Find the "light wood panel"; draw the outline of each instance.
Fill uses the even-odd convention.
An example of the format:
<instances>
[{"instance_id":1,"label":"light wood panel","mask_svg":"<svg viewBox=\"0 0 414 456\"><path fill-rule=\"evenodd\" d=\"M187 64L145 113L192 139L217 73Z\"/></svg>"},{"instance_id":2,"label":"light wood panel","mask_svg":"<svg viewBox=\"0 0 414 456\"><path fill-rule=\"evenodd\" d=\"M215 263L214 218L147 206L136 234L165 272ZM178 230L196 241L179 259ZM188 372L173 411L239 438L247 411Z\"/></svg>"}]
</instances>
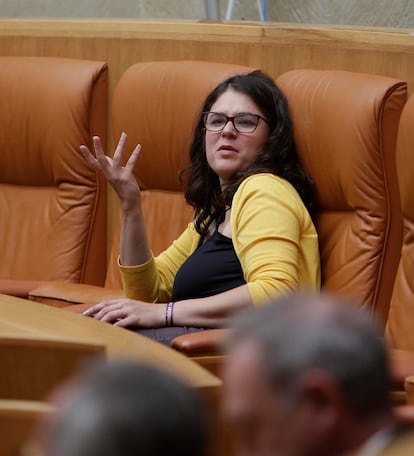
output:
<instances>
[{"instance_id":1,"label":"light wood panel","mask_svg":"<svg viewBox=\"0 0 414 456\"><path fill-rule=\"evenodd\" d=\"M111 100L114 88L122 73L132 64L140 61L161 60L198 60L224 62L259 67L274 77L288 70L300 68L337 69L378 74L407 80L410 93L414 87L414 37L412 30L322 26L309 26L297 24L250 22L166 21L92 20L27 20L0 19L0 55L34 55L67 57L107 61L109 68L109 95ZM117 219L118 205L113 193L109 193L108 230L108 242L111 242L113 229ZM109 134L109 150L112 150L112 138Z\"/></svg>"},{"instance_id":2,"label":"light wood panel","mask_svg":"<svg viewBox=\"0 0 414 456\"><path fill-rule=\"evenodd\" d=\"M145 362L167 370L180 377L192 386L202 390L215 392L221 384L218 379L182 355L171 349L130 331L86 317L38 303L0 294L0 334L14 336L30 336L42 338L60 338L75 339L92 344L104 345L107 359L122 358Z\"/></svg>"},{"instance_id":3,"label":"light wood panel","mask_svg":"<svg viewBox=\"0 0 414 456\"><path fill-rule=\"evenodd\" d=\"M80 369L83 364L104 357L104 345L81 340L73 335L69 338L37 336L22 334L16 334L10 335L6 333L0 332L0 399L45 400L52 391Z\"/></svg>"},{"instance_id":4,"label":"light wood panel","mask_svg":"<svg viewBox=\"0 0 414 456\"><path fill-rule=\"evenodd\" d=\"M173 22L121 21L9 20L0 20L0 55L50 55L105 60L109 63L111 87L118 80L121 73L130 65L138 61L192 59L235 63L260 67L274 76L293 68L330 68L369 72L407 79L412 87L413 79L413 49L414 37L410 30L366 28L323 27L269 23L218 23L179 21Z\"/></svg>"},{"instance_id":5,"label":"light wood panel","mask_svg":"<svg viewBox=\"0 0 414 456\"><path fill-rule=\"evenodd\" d=\"M42 418L55 412L53 405L40 402L17 400L0 400L0 427L1 431L0 448L0 454L3 456L15 456L19 454L26 454L25 452L20 453L21 450L25 448L26 444L31 437L38 422ZM27 454L36 454L36 453L27 452Z\"/></svg>"}]
</instances>

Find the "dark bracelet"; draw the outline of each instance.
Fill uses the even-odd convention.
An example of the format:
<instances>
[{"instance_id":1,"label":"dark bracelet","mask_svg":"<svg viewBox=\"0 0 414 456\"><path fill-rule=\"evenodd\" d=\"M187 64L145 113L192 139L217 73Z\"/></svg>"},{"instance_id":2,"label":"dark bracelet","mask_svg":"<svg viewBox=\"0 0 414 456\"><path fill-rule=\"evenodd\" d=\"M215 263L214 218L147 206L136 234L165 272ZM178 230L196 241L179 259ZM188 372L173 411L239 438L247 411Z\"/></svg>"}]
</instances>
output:
<instances>
[{"instance_id":1,"label":"dark bracelet","mask_svg":"<svg viewBox=\"0 0 414 456\"><path fill-rule=\"evenodd\" d=\"M174 302L169 302L167 305L166 310L166 314L165 319L166 327L170 327L173 326L173 314Z\"/></svg>"}]
</instances>

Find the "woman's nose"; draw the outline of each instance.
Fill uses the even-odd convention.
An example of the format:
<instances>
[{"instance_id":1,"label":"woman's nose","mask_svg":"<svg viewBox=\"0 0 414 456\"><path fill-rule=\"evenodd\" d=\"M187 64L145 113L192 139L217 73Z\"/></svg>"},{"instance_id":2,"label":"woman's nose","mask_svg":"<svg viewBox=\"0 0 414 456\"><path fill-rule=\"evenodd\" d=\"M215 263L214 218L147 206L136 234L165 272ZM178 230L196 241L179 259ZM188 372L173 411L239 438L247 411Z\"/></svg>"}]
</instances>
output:
<instances>
[{"instance_id":1,"label":"woman's nose","mask_svg":"<svg viewBox=\"0 0 414 456\"><path fill-rule=\"evenodd\" d=\"M223 128L222 133L225 134L233 134L237 133L237 131L232 120L228 119L226 123Z\"/></svg>"}]
</instances>

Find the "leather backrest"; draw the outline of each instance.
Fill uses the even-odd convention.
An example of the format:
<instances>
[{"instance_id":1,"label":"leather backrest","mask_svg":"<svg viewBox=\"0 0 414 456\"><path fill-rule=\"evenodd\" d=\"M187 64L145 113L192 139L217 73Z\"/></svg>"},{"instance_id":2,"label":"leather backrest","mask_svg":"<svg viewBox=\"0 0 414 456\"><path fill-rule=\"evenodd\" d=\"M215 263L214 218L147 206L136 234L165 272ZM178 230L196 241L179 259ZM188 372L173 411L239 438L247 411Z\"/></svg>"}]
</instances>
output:
<instances>
[{"instance_id":1,"label":"leather backrest","mask_svg":"<svg viewBox=\"0 0 414 456\"><path fill-rule=\"evenodd\" d=\"M113 131L116 142L123 130L127 133L128 138L125 156L129 156L136 144L140 143L142 148L135 167L135 174L142 190L143 208L150 245L155 255L167 247L178 236L192 219L192 210L185 202L183 195L183 188L179 178L179 173L188 163L190 139L195 119L207 94L221 81L232 74L251 71L252 68L229 64L189 61L153 62L138 63L130 67L122 76L115 90L113 101ZM122 287L116 262L119 251L119 226L115 234L107 277L106 286L111 288Z\"/></svg>"},{"instance_id":2,"label":"leather backrest","mask_svg":"<svg viewBox=\"0 0 414 456\"><path fill-rule=\"evenodd\" d=\"M99 134L105 142L106 132L107 69L105 63L99 62L54 58L30 57L0 57L0 214L0 293L4 282L6 289L12 282L54 280L103 284L106 270L106 186L102 179L89 169L79 151L79 144L91 145L92 135Z\"/></svg>"},{"instance_id":3,"label":"leather backrest","mask_svg":"<svg viewBox=\"0 0 414 456\"><path fill-rule=\"evenodd\" d=\"M397 144L397 172L400 191L404 235L400 261L395 282L391 303L386 335L392 347L414 351L414 206L413 202L414 188L414 138L413 134L414 120L414 96L411 96L404 108L400 121Z\"/></svg>"},{"instance_id":4,"label":"leather backrest","mask_svg":"<svg viewBox=\"0 0 414 456\"><path fill-rule=\"evenodd\" d=\"M293 120L295 136L300 157L305 168L314 180L316 191L315 221L320 243L323 288L348 296L375 311L385 324L387 318L393 283L399 259L401 240L401 222L398 190L395 167L395 145L399 119L406 97L406 84L399 80L379 76L339 71L295 70L282 75L276 80L288 99Z\"/></svg>"}]
</instances>

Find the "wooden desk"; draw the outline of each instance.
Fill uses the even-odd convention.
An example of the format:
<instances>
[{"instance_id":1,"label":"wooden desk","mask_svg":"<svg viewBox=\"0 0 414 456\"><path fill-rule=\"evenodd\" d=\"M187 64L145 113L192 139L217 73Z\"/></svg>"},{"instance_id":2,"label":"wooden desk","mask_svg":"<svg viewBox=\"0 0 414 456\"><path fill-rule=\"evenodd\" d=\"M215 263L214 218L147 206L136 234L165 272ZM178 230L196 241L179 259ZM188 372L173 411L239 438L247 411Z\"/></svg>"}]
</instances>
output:
<instances>
[{"instance_id":1,"label":"wooden desk","mask_svg":"<svg viewBox=\"0 0 414 456\"><path fill-rule=\"evenodd\" d=\"M0 332L4 334L17 335L26 334L79 339L104 344L108 360L117 358L130 359L148 363L157 367L162 368L179 377L190 385L207 393L215 394L221 385L220 380L188 358L173 350L136 333L80 315L42 304L5 295L0 294Z\"/></svg>"},{"instance_id":2,"label":"wooden desk","mask_svg":"<svg viewBox=\"0 0 414 456\"><path fill-rule=\"evenodd\" d=\"M156 367L165 369L183 380L188 384L200 391L201 398L213 415L213 419L211 427L212 439L212 449L208 453L217 456L222 456L230 454L228 436L226 428L222 426L220 410L221 381L211 373L180 353L133 332L74 313L35 302L0 294L0 333L12 335L21 335L25 334L63 338L99 343L105 346L107 360L123 358L148 363Z\"/></svg>"}]
</instances>

